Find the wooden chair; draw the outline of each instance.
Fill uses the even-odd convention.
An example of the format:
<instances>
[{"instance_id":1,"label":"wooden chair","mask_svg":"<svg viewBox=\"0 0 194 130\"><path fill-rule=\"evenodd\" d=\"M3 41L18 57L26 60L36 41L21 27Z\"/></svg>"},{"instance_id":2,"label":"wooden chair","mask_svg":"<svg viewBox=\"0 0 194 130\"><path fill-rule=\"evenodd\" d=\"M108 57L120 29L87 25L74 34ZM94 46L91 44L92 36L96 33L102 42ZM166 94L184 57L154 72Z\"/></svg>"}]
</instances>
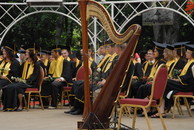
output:
<instances>
[{"instance_id":1,"label":"wooden chair","mask_svg":"<svg viewBox=\"0 0 194 130\"><path fill-rule=\"evenodd\" d=\"M32 96L38 96L39 97L42 110L44 110L42 99L41 94L42 84L44 76L44 71L42 67L40 67L40 73L39 77L38 86L40 88L27 88L25 92L26 95L28 95L27 107L27 111L29 111L30 103L31 98L32 94L36 94Z\"/></svg>"},{"instance_id":2,"label":"wooden chair","mask_svg":"<svg viewBox=\"0 0 194 130\"><path fill-rule=\"evenodd\" d=\"M63 99L66 98L67 98L69 102L70 100L69 94L70 92L72 87L70 87L74 84L68 84L68 85L63 87L61 98L61 104L60 108L64 107L63 106ZM84 80L84 66L81 66L78 70L76 74L76 78L75 79L76 81L83 80ZM90 74L92 73L91 69L89 69L90 71L89 70ZM69 107L71 107L70 105Z\"/></svg>"},{"instance_id":3,"label":"wooden chair","mask_svg":"<svg viewBox=\"0 0 194 130\"><path fill-rule=\"evenodd\" d=\"M118 130L120 129L121 120L124 107L128 106L129 107L134 107L134 115L132 125L132 129L134 130L135 128L135 123L137 112L137 108L142 108L148 125L148 128L151 130L151 127L146 110L146 108L155 107L157 108L162 124L164 130L166 130L166 127L159 108L161 105L163 96L166 86L167 81L167 77L168 73L166 65L161 64L158 68L152 83L151 94L149 99L139 99L131 98L121 99L120 101L121 109L119 114L118 125Z\"/></svg>"},{"instance_id":4,"label":"wooden chair","mask_svg":"<svg viewBox=\"0 0 194 130\"><path fill-rule=\"evenodd\" d=\"M194 95L193 97L194 93L192 92L180 92L176 93L173 97L174 99L174 103L172 113L172 118L174 118L175 112L175 107L177 106L178 111L180 115L183 115L183 113L180 102L180 98L183 98L184 104L186 106L189 116L192 117L192 113L189 107L189 102L188 104L187 98L193 98L194 100Z\"/></svg>"}]
</instances>

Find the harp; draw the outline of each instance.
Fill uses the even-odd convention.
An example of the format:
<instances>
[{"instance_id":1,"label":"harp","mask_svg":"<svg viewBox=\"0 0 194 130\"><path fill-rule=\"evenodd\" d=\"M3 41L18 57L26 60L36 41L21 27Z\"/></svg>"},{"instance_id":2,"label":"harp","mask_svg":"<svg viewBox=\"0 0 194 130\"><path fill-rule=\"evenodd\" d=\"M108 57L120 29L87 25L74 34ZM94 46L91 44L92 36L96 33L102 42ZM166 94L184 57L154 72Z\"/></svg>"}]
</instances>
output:
<instances>
[{"instance_id":1,"label":"harp","mask_svg":"<svg viewBox=\"0 0 194 130\"><path fill-rule=\"evenodd\" d=\"M141 32L141 28L138 24L134 24L129 27L125 32L121 34L117 32L111 19L109 14L105 8L101 5L98 3L94 1L81 0L77 2L79 2L82 27L82 40L83 46L85 71L84 76L85 79L84 90L85 101L84 106L83 121L87 122L90 121L94 124L100 129L109 128L110 119L109 118L110 114L111 114L114 103L120 90L120 87L125 76L125 72L130 62L131 56L133 53L135 49ZM115 66L98 96L92 106L90 99L89 79L88 74L89 74L88 65L87 54L88 50L87 45L88 47L87 25L88 19L92 16L96 17L99 19L103 26L109 37L113 42L117 44L121 44L125 42L129 43L128 44L122 55L120 57L117 64ZM88 116L91 112L91 110L98 119L98 120L94 119L94 117L88 117ZM82 124L78 124L78 128L86 128L84 129L88 128ZM99 126L98 121L101 121L100 125ZM100 127L103 126L105 127Z\"/></svg>"}]
</instances>

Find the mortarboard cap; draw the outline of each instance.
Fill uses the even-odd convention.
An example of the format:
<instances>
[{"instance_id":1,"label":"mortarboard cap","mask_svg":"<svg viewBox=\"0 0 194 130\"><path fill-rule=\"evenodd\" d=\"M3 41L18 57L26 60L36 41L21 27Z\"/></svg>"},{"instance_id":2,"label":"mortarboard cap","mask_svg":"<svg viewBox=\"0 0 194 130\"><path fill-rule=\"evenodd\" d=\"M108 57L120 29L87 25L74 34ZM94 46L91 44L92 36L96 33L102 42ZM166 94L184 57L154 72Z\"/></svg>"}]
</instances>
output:
<instances>
[{"instance_id":1,"label":"mortarboard cap","mask_svg":"<svg viewBox=\"0 0 194 130\"><path fill-rule=\"evenodd\" d=\"M47 51L47 54L50 55L51 55L51 51Z\"/></svg>"},{"instance_id":2,"label":"mortarboard cap","mask_svg":"<svg viewBox=\"0 0 194 130\"><path fill-rule=\"evenodd\" d=\"M186 42L178 42L173 44L175 49L180 49L184 48L187 43L190 43L188 41Z\"/></svg>"},{"instance_id":3,"label":"mortarboard cap","mask_svg":"<svg viewBox=\"0 0 194 130\"><path fill-rule=\"evenodd\" d=\"M16 44L8 44L6 45L2 45L4 49L5 48L8 49L14 53L15 55L16 53Z\"/></svg>"},{"instance_id":4,"label":"mortarboard cap","mask_svg":"<svg viewBox=\"0 0 194 130\"><path fill-rule=\"evenodd\" d=\"M72 60L72 58L76 58L76 55L74 54L69 54L69 56Z\"/></svg>"},{"instance_id":5,"label":"mortarboard cap","mask_svg":"<svg viewBox=\"0 0 194 130\"><path fill-rule=\"evenodd\" d=\"M58 51L62 49L59 47L58 46L60 45L55 45L51 47L51 50Z\"/></svg>"},{"instance_id":6,"label":"mortarboard cap","mask_svg":"<svg viewBox=\"0 0 194 130\"><path fill-rule=\"evenodd\" d=\"M108 40L104 42L104 45L114 45L114 43L110 40Z\"/></svg>"},{"instance_id":7,"label":"mortarboard cap","mask_svg":"<svg viewBox=\"0 0 194 130\"><path fill-rule=\"evenodd\" d=\"M38 45L37 47L35 43L33 44L27 44L23 46L23 49L28 50L34 51L34 53L36 53L38 49Z\"/></svg>"},{"instance_id":8,"label":"mortarboard cap","mask_svg":"<svg viewBox=\"0 0 194 130\"><path fill-rule=\"evenodd\" d=\"M42 52L38 52L37 55L39 56L46 55L46 53L45 53L41 51Z\"/></svg>"},{"instance_id":9,"label":"mortarboard cap","mask_svg":"<svg viewBox=\"0 0 194 130\"><path fill-rule=\"evenodd\" d=\"M194 45L188 44L185 45L185 46L187 50L189 50L193 52L194 54Z\"/></svg>"},{"instance_id":10,"label":"mortarboard cap","mask_svg":"<svg viewBox=\"0 0 194 130\"><path fill-rule=\"evenodd\" d=\"M170 44L166 44L166 48L170 50L174 50L174 46Z\"/></svg>"},{"instance_id":11,"label":"mortarboard cap","mask_svg":"<svg viewBox=\"0 0 194 130\"><path fill-rule=\"evenodd\" d=\"M156 49L163 50L166 48L166 44L162 44L154 41L153 42L155 45Z\"/></svg>"},{"instance_id":12,"label":"mortarboard cap","mask_svg":"<svg viewBox=\"0 0 194 130\"><path fill-rule=\"evenodd\" d=\"M18 50L18 53L25 54L27 52L24 50Z\"/></svg>"},{"instance_id":13,"label":"mortarboard cap","mask_svg":"<svg viewBox=\"0 0 194 130\"><path fill-rule=\"evenodd\" d=\"M67 50L69 52L70 51L70 47L68 46L58 45L58 48L61 48L61 50Z\"/></svg>"},{"instance_id":14,"label":"mortarboard cap","mask_svg":"<svg viewBox=\"0 0 194 130\"><path fill-rule=\"evenodd\" d=\"M41 53L44 54L48 54L48 51L46 50L41 50Z\"/></svg>"}]
</instances>

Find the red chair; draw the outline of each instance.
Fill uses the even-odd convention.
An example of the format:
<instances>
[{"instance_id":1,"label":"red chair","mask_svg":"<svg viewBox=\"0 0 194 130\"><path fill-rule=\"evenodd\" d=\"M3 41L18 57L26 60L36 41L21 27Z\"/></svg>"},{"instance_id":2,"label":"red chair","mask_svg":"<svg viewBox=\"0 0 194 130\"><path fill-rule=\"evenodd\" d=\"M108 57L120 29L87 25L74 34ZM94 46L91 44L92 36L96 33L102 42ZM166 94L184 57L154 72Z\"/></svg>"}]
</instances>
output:
<instances>
[{"instance_id":1,"label":"red chair","mask_svg":"<svg viewBox=\"0 0 194 130\"><path fill-rule=\"evenodd\" d=\"M118 130L120 129L121 120L124 108L127 107L134 107L134 114L132 126L132 129L135 129L135 123L137 111L137 108L142 108L148 125L148 128L151 130L151 127L146 110L146 108L155 107L157 108L162 124L163 128L166 130L166 127L159 108L161 106L162 102L163 95L166 87L168 72L166 65L161 64L158 68L152 83L151 95L150 95L149 99L139 99L131 98L121 99L120 102L121 109L120 110L118 122Z\"/></svg>"},{"instance_id":2,"label":"red chair","mask_svg":"<svg viewBox=\"0 0 194 130\"><path fill-rule=\"evenodd\" d=\"M27 107L27 112L29 110L30 104L30 100L32 95L30 94L36 94L34 95L39 97L42 110L44 110L42 99L41 92L43 79L44 77L44 71L42 67L40 67L40 73L39 77L38 86L40 88L27 88L25 92L25 94L29 95L28 96Z\"/></svg>"},{"instance_id":3,"label":"red chair","mask_svg":"<svg viewBox=\"0 0 194 130\"><path fill-rule=\"evenodd\" d=\"M188 104L187 98L193 98L194 100L193 92L180 92L176 93L173 97L174 99L174 103L172 113L172 118L174 118L175 110L176 105L178 110L178 111L180 115L183 115L183 113L180 103L180 98L183 98L185 106L186 106L189 116L192 117L192 115L191 111L189 107L189 102Z\"/></svg>"},{"instance_id":4,"label":"red chair","mask_svg":"<svg viewBox=\"0 0 194 130\"><path fill-rule=\"evenodd\" d=\"M61 109L63 106L63 99L65 98L69 99L67 100L70 101L69 97L69 93L70 93L72 87L68 86L71 85L73 84L67 84L69 85L64 87L63 88L63 89L61 97ZM80 80L84 80L84 66L81 66L78 70L76 74L76 81ZM90 68L89 70L89 74L90 76L92 72Z\"/></svg>"},{"instance_id":5,"label":"red chair","mask_svg":"<svg viewBox=\"0 0 194 130\"><path fill-rule=\"evenodd\" d=\"M84 66L81 66L78 70L76 74L76 81L83 80L84 80ZM89 75L93 74L92 73L91 69L89 67Z\"/></svg>"}]
</instances>

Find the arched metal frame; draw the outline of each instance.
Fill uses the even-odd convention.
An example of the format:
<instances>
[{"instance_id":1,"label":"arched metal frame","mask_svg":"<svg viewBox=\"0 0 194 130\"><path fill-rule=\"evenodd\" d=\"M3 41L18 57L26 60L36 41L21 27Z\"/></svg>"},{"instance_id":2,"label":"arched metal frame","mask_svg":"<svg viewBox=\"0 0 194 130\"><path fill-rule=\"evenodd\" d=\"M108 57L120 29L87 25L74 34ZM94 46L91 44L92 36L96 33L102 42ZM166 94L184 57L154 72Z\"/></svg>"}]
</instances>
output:
<instances>
[{"instance_id":1,"label":"arched metal frame","mask_svg":"<svg viewBox=\"0 0 194 130\"><path fill-rule=\"evenodd\" d=\"M100 2L109 12L115 26L119 33L120 32L121 32L126 25L133 19L137 16L138 16L147 11L155 9L164 9L175 12L176 13L182 16L186 19L194 26L194 20L190 15L185 12L184 7L188 0L182 0L182 2L180 5L175 1L179 1L177 0L131 0L129 1L108 1ZM29 7L25 2L23 3L5 3L0 2L0 12L4 12L3 13L0 17L0 44L1 44L5 36L12 27L18 22L28 16L39 13L55 13L61 15L62 15L71 19L79 25L81 25L79 13L76 12L80 9L78 9L78 3L76 2L64 2L61 7ZM102 35L104 35L104 31L103 27L99 21L94 17L92 17L89 22L88 27L89 42L93 44L95 52L96 52L96 44L98 41L102 41ZM13 10L14 9L18 9L17 14L13 16L9 11ZM3 23L5 22L1 19L5 19L5 16L9 18L8 23ZM125 10L130 8L131 12L126 14L123 10ZM66 11L66 13L61 11L60 8L64 8ZM171 7L172 3L176 8L176 10L172 8ZM121 20L123 21L117 22L119 21L118 17L123 19Z\"/></svg>"}]
</instances>

